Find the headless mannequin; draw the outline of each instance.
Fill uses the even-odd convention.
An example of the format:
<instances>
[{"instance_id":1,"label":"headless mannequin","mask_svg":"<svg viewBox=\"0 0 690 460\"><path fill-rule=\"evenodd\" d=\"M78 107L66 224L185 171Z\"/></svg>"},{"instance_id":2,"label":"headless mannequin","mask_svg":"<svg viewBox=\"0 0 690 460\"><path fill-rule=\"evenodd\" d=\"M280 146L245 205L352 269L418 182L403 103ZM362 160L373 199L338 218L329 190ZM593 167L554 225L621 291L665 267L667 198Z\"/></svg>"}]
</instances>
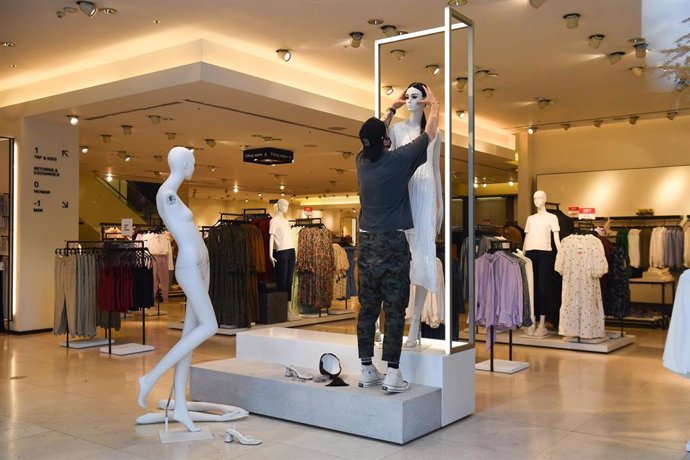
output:
<instances>
[{"instance_id":1,"label":"headless mannequin","mask_svg":"<svg viewBox=\"0 0 690 460\"><path fill-rule=\"evenodd\" d=\"M526 234L524 248L525 252L536 249L537 250L550 250L550 237L552 232L557 251L561 249L559 234L558 219L553 215L549 214L546 208L546 203L547 197L544 191L539 190L534 193L533 198L537 213L529 216L525 228ZM536 321L535 313L533 310L531 316L532 324L528 329L528 335L538 337L544 337L549 334L545 326L545 314L540 314L538 325ZM555 221L555 226L546 222Z\"/></svg>"},{"instance_id":2,"label":"headless mannequin","mask_svg":"<svg viewBox=\"0 0 690 460\"><path fill-rule=\"evenodd\" d=\"M406 91L406 107L409 113L408 120L396 124L395 130L402 130L409 139L414 140L422 131L422 121L424 105L419 103L425 98L425 94L415 86L409 87ZM439 233L443 220L443 203L439 162L440 162L440 145L438 131L434 139L430 140L427 159L431 153L433 165L433 178L435 189L435 204L427 203L426 206L435 206L435 234L428 236L435 239L435 235ZM428 291L426 287L418 284L414 284L414 312L406 342L402 344L404 348L414 348L419 344L420 336L422 311L427 297ZM401 145L390 145L394 148Z\"/></svg>"},{"instance_id":3,"label":"headless mannequin","mask_svg":"<svg viewBox=\"0 0 690 460\"><path fill-rule=\"evenodd\" d=\"M194 169L195 161L192 151L182 147L175 147L168 153L168 162L171 174L161 186L156 197L157 209L165 225L172 235L178 246L178 253L175 271L176 278L185 293L187 300L183 332L181 338L150 372L139 378L138 404L142 407L146 407L146 399L155 384L165 372L174 366L174 391L175 403L173 413L173 418L184 425L189 431L199 431L190 417L186 401L186 389L193 350L217 332L218 326L213 308L208 294L209 280L209 261L206 246L194 222L192 213L178 197L177 192L183 181L191 179Z\"/></svg>"}]
</instances>

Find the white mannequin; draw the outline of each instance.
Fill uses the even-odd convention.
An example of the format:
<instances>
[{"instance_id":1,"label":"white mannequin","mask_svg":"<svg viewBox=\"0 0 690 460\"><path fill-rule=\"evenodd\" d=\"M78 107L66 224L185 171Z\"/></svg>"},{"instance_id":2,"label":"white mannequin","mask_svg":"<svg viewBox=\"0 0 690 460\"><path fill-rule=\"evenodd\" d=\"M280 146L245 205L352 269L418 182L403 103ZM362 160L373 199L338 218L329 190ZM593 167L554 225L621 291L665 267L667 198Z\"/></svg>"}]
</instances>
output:
<instances>
[{"instance_id":1,"label":"white mannequin","mask_svg":"<svg viewBox=\"0 0 690 460\"><path fill-rule=\"evenodd\" d=\"M291 237L289 238L276 238L276 233L270 233L269 246L269 256L274 268L277 260L273 257L274 249L278 251L295 248L291 236L291 227L285 216L289 207L288 201L284 199L280 199L274 206L275 214L271 220L271 228L277 227L276 230L284 232Z\"/></svg>"},{"instance_id":2,"label":"white mannequin","mask_svg":"<svg viewBox=\"0 0 690 460\"><path fill-rule=\"evenodd\" d=\"M547 212L546 207L547 196L544 191L538 190L533 194L533 202L538 212L528 217L525 229L526 234L523 249L524 251L537 250L551 250L551 234L553 234L554 240L557 250L561 249L559 233L558 218L554 215ZM528 329L528 334L537 337L543 337L548 335L545 325L545 315L540 315L538 326L536 320L535 313L533 310L531 316L532 324Z\"/></svg>"},{"instance_id":3,"label":"white mannequin","mask_svg":"<svg viewBox=\"0 0 690 460\"><path fill-rule=\"evenodd\" d=\"M178 246L178 253L175 271L176 278L187 298L186 312L182 337L149 373L139 378L138 404L142 407L146 407L146 398L155 384L167 370L175 366L174 377L175 404L172 418L184 425L190 431L199 431L190 417L186 402L186 389L192 353L198 346L217 332L218 326L214 311L208 294L209 280L209 260L206 246L194 222L192 213L176 194L183 181L191 179L194 170L195 160L192 151L183 147L175 147L168 153L168 162L171 174L161 186L156 197L157 209L165 225L172 235Z\"/></svg>"},{"instance_id":4,"label":"white mannequin","mask_svg":"<svg viewBox=\"0 0 690 460\"><path fill-rule=\"evenodd\" d=\"M443 201L440 170L440 137L437 129L436 135L429 143L427 150L427 163L419 167L410 181L409 187L413 218L416 231L421 231L423 224L429 225L434 223L417 221L426 219L420 207L435 207L435 233L430 232L419 234L420 239L415 239L409 231L407 232L413 259L412 264L415 264L415 252L422 253L433 251L430 255L433 264L424 271L434 272L432 278L424 285L419 283L412 274L416 270L413 265L411 272L411 282L414 287L414 312L406 342L402 344L404 348L413 348L417 346L420 333L420 326L422 311L427 297L428 289L436 290L435 237L440 231L443 219ZM425 99L424 93L418 88L422 85L414 83L405 91L406 101L406 107L409 113L408 119L395 125L390 129L391 149L407 144L416 138L422 131L421 123L425 104L419 102ZM432 187L433 203L421 203L413 196L420 185L425 188ZM428 238L427 245L423 249L421 238Z\"/></svg>"}]
</instances>

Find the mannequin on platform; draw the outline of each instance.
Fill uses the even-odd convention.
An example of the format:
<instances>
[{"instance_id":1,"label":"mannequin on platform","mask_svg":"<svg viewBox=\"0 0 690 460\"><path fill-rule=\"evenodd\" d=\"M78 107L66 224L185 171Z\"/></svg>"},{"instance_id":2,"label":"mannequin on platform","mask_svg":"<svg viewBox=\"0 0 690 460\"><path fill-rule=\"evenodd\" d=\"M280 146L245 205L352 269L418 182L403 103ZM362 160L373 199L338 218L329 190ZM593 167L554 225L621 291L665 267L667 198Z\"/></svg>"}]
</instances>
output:
<instances>
[{"instance_id":1,"label":"mannequin on platform","mask_svg":"<svg viewBox=\"0 0 690 460\"><path fill-rule=\"evenodd\" d=\"M436 265L436 251L435 242L436 236L440 231L443 219L443 202L440 169L440 136L438 131L427 147L427 161L418 167L408 184L414 227L406 232L411 254L410 276L412 300L414 304L413 316L407 339L403 346L407 348L415 348L419 342L422 311L428 292L436 292L438 285ZM427 98L423 83L416 82L409 85L405 93L406 105L409 115L407 120L397 123L390 128L391 150L409 143L418 137L425 130L426 118L424 111L425 104L419 102Z\"/></svg>"},{"instance_id":2,"label":"mannequin on platform","mask_svg":"<svg viewBox=\"0 0 690 460\"><path fill-rule=\"evenodd\" d=\"M165 226L171 233L178 247L175 276L187 299L184 326L181 338L149 373L139 378L138 404L142 407L146 407L146 399L153 387L166 371L174 367L174 404L173 418L184 425L189 431L199 431L190 417L186 402L186 389L193 350L217 332L218 326L213 307L208 294L209 282L209 259L207 249L193 219L192 213L177 195L178 190L184 180L190 180L194 171L195 161L192 150L182 147L175 147L168 153L168 162L171 174L161 186L156 197L157 210Z\"/></svg>"},{"instance_id":3,"label":"mannequin on platform","mask_svg":"<svg viewBox=\"0 0 690 460\"><path fill-rule=\"evenodd\" d=\"M275 213L269 224L269 255L275 270L275 276L277 287L277 291L283 292L287 292L289 302L291 300L292 282L295 265L295 251L291 227L285 215L286 215L289 205L288 201L280 198L274 206Z\"/></svg>"},{"instance_id":4,"label":"mannequin on platform","mask_svg":"<svg viewBox=\"0 0 690 460\"><path fill-rule=\"evenodd\" d=\"M544 191L539 190L534 193L533 198L537 212L527 218L525 229L525 238L523 248L527 257L532 260L534 276L534 310L532 314L532 324L527 331L529 335L537 337L544 337L548 335L545 324L545 318L549 295L549 291L555 271L555 257L551 245L551 237L552 233L557 250L560 250L560 240L559 236L560 228L557 217L546 210L547 195Z\"/></svg>"}]
</instances>

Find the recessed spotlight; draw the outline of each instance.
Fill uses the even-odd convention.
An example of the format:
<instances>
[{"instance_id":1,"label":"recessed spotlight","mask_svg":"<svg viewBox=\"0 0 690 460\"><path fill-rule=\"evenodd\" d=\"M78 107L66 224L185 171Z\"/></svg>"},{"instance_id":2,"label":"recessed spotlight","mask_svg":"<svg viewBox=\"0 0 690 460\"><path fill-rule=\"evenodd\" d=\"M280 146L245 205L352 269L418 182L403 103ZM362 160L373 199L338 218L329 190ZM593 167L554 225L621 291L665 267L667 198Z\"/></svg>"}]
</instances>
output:
<instances>
[{"instance_id":1,"label":"recessed spotlight","mask_svg":"<svg viewBox=\"0 0 690 460\"><path fill-rule=\"evenodd\" d=\"M288 62L291 58L291 53L289 50L285 49L277 49L276 52L280 59L284 61L284 62Z\"/></svg>"},{"instance_id":2,"label":"recessed spotlight","mask_svg":"<svg viewBox=\"0 0 690 460\"><path fill-rule=\"evenodd\" d=\"M81 152L81 153L86 154L87 154L89 150L88 146L84 145L82 146L80 146Z\"/></svg>"},{"instance_id":3,"label":"recessed spotlight","mask_svg":"<svg viewBox=\"0 0 690 460\"><path fill-rule=\"evenodd\" d=\"M111 141L112 136L109 134L102 134L101 136L104 143L110 143Z\"/></svg>"},{"instance_id":4,"label":"recessed spotlight","mask_svg":"<svg viewBox=\"0 0 690 460\"><path fill-rule=\"evenodd\" d=\"M570 123L561 123L560 125L566 132L569 128L570 130L571 125Z\"/></svg>"},{"instance_id":5,"label":"recessed spotlight","mask_svg":"<svg viewBox=\"0 0 690 460\"><path fill-rule=\"evenodd\" d=\"M529 0L530 5L534 8L536 9L540 7L545 1L546 0Z\"/></svg>"},{"instance_id":6,"label":"recessed spotlight","mask_svg":"<svg viewBox=\"0 0 690 460\"><path fill-rule=\"evenodd\" d=\"M405 59L406 53L404 50L399 49L395 49L390 51L391 55L395 58L397 62L401 62Z\"/></svg>"},{"instance_id":7,"label":"recessed spotlight","mask_svg":"<svg viewBox=\"0 0 690 460\"><path fill-rule=\"evenodd\" d=\"M89 1L78 1L76 2L80 10L89 17L93 17L98 10L95 4Z\"/></svg>"},{"instance_id":8,"label":"recessed spotlight","mask_svg":"<svg viewBox=\"0 0 690 460\"><path fill-rule=\"evenodd\" d=\"M527 131L529 135L533 135L536 132L538 128L536 127L529 127Z\"/></svg>"},{"instance_id":9,"label":"recessed spotlight","mask_svg":"<svg viewBox=\"0 0 690 460\"><path fill-rule=\"evenodd\" d=\"M642 76L644 71L644 67L640 66L637 66L629 68L630 72L637 77L638 77Z\"/></svg>"},{"instance_id":10,"label":"recessed spotlight","mask_svg":"<svg viewBox=\"0 0 690 460\"><path fill-rule=\"evenodd\" d=\"M486 79L489 75L490 71L485 69L480 69L475 72L475 77L476 75L477 80L482 81Z\"/></svg>"},{"instance_id":11,"label":"recessed spotlight","mask_svg":"<svg viewBox=\"0 0 690 460\"><path fill-rule=\"evenodd\" d=\"M165 133L166 135L168 140L174 140L176 137L176 133L174 132L167 132Z\"/></svg>"},{"instance_id":12,"label":"recessed spotlight","mask_svg":"<svg viewBox=\"0 0 690 460\"><path fill-rule=\"evenodd\" d=\"M395 26L391 25L385 25L381 27L381 29L383 33L386 37L392 37L397 35L397 29Z\"/></svg>"},{"instance_id":13,"label":"recessed spotlight","mask_svg":"<svg viewBox=\"0 0 690 460\"><path fill-rule=\"evenodd\" d=\"M78 9L70 6L67 6L63 8L63 11L68 14L76 14L78 11Z\"/></svg>"},{"instance_id":14,"label":"recessed spotlight","mask_svg":"<svg viewBox=\"0 0 690 460\"><path fill-rule=\"evenodd\" d=\"M594 49L598 49L600 46L605 36L604 34L595 34L589 36L588 41L589 46Z\"/></svg>"},{"instance_id":15,"label":"recessed spotlight","mask_svg":"<svg viewBox=\"0 0 690 460\"><path fill-rule=\"evenodd\" d=\"M155 161L160 163L161 161L162 163L162 159L163 159L161 155L154 155L154 157L153 157Z\"/></svg>"},{"instance_id":16,"label":"recessed spotlight","mask_svg":"<svg viewBox=\"0 0 690 460\"><path fill-rule=\"evenodd\" d=\"M205 142L208 147L213 148L216 146L216 142L214 139L210 139L209 137L209 139L205 139Z\"/></svg>"},{"instance_id":17,"label":"recessed spotlight","mask_svg":"<svg viewBox=\"0 0 690 460\"><path fill-rule=\"evenodd\" d=\"M629 117L629 122L631 125L635 125L639 119L639 116L634 115Z\"/></svg>"},{"instance_id":18,"label":"recessed spotlight","mask_svg":"<svg viewBox=\"0 0 690 460\"><path fill-rule=\"evenodd\" d=\"M16 64L11 64L10 67L12 68L16 68L19 66Z\"/></svg>"},{"instance_id":19,"label":"recessed spotlight","mask_svg":"<svg viewBox=\"0 0 690 460\"><path fill-rule=\"evenodd\" d=\"M464 119L465 117L465 111L463 110L459 110L455 112L457 116L461 119Z\"/></svg>"},{"instance_id":20,"label":"recessed spotlight","mask_svg":"<svg viewBox=\"0 0 690 460\"><path fill-rule=\"evenodd\" d=\"M208 167L208 168L210 172L214 172L216 171L216 167L211 165L209 166Z\"/></svg>"},{"instance_id":21,"label":"recessed spotlight","mask_svg":"<svg viewBox=\"0 0 690 460\"><path fill-rule=\"evenodd\" d=\"M543 109L547 107L552 104L553 104L553 100L543 97L537 97L539 98L535 98L539 108Z\"/></svg>"},{"instance_id":22,"label":"recessed spotlight","mask_svg":"<svg viewBox=\"0 0 690 460\"><path fill-rule=\"evenodd\" d=\"M78 116L74 115L67 115L68 119L69 117L69 122L72 126L76 126L78 125L80 121Z\"/></svg>"},{"instance_id":23,"label":"recessed spotlight","mask_svg":"<svg viewBox=\"0 0 690 460\"><path fill-rule=\"evenodd\" d=\"M376 18L372 18L374 19L370 19L366 22L371 25L380 25L384 23L384 20Z\"/></svg>"},{"instance_id":24,"label":"recessed spotlight","mask_svg":"<svg viewBox=\"0 0 690 460\"><path fill-rule=\"evenodd\" d=\"M468 79L467 77L460 77L456 79L456 89L461 92L463 91L466 86Z\"/></svg>"},{"instance_id":25,"label":"recessed spotlight","mask_svg":"<svg viewBox=\"0 0 690 460\"><path fill-rule=\"evenodd\" d=\"M8 41L2 41L4 42L0 42L0 46L5 47L14 47L16 46L14 42Z\"/></svg>"},{"instance_id":26,"label":"recessed spotlight","mask_svg":"<svg viewBox=\"0 0 690 460\"><path fill-rule=\"evenodd\" d=\"M666 116L669 120L673 120L678 114L678 112L676 111L669 111L671 112L667 112Z\"/></svg>"},{"instance_id":27,"label":"recessed spotlight","mask_svg":"<svg viewBox=\"0 0 690 460\"><path fill-rule=\"evenodd\" d=\"M113 8L108 7L104 7L102 8L98 8L98 11L106 15L113 15L117 14L117 10Z\"/></svg>"},{"instance_id":28,"label":"recessed spotlight","mask_svg":"<svg viewBox=\"0 0 690 460\"><path fill-rule=\"evenodd\" d=\"M362 39L364 35L362 32L352 32L349 34L350 38L350 46L353 48L359 48Z\"/></svg>"},{"instance_id":29,"label":"recessed spotlight","mask_svg":"<svg viewBox=\"0 0 690 460\"><path fill-rule=\"evenodd\" d=\"M635 53L636 57L641 59L646 57L647 49L648 45L645 43L640 43L642 44L638 44L634 45Z\"/></svg>"},{"instance_id":30,"label":"recessed spotlight","mask_svg":"<svg viewBox=\"0 0 690 460\"><path fill-rule=\"evenodd\" d=\"M392 86L383 86L383 89L386 95L390 95L392 94L394 90Z\"/></svg>"},{"instance_id":31,"label":"recessed spotlight","mask_svg":"<svg viewBox=\"0 0 690 460\"><path fill-rule=\"evenodd\" d=\"M488 98L492 98L494 95L495 89L493 88L486 88L482 90L482 93Z\"/></svg>"},{"instance_id":32,"label":"recessed spotlight","mask_svg":"<svg viewBox=\"0 0 690 460\"><path fill-rule=\"evenodd\" d=\"M154 125L159 124L161 121L161 116L157 115L148 115L148 117Z\"/></svg>"},{"instance_id":33,"label":"recessed spotlight","mask_svg":"<svg viewBox=\"0 0 690 460\"><path fill-rule=\"evenodd\" d=\"M569 29L574 29L578 27L579 26L579 22L581 15L577 13L569 13L563 16L563 18L566 23L566 27Z\"/></svg>"},{"instance_id":34,"label":"recessed spotlight","mask_svg":"<svg viewBox=\"0 0 690 460\"><path fill-rule=\"evenodd\" d=\"M603 120L599 119L593 121L594 126L598 128L603 124Z\"/></svg>"},{"instance_id":35,"label":"recessed spotlight","mask_svg":"<svg viewBox=\"0 0 690 460\"><path fill-rule=\"evenodd\" d=\"M122 130L124 135L130 135L132 132L132 126L130 125L121 125Z\"/></svg>"},{"instance_id":36,"label":"recessed spotlight","mask_svg":"<svg viewBox=\"0 0 690 460\"><path fill-rule=\"evenodd\" d=\"M160 20L156 20L158 19L154 20L153 19L153 24L160 24Z\"/></svg>"},{"instance_id":37,"label":"recessed spotlight","mask_svg":"<svg viewBox=\"0 0 690 460\"><path fill-rule=\"evenodd\" d=\"M611 65L613 65L621 61L623 56L625 55L625 53L621 51L617 51L611 53L607 55L609 61Z\"/></svg>"}]
</instances>

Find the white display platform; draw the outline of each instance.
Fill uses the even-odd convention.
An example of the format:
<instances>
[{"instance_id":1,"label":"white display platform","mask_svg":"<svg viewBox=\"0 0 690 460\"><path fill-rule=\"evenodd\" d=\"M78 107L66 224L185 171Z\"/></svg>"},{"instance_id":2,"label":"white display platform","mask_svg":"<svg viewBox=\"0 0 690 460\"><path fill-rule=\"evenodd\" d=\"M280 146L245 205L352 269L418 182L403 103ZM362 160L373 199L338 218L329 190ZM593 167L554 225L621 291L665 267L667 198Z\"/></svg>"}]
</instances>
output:
<instances>
[{"instance_id":1,"label":"white display platform","mask_svg":"<svg viewBox=\"0 0 690 460\"><path fill-rule=\"evenodd\" d=\"M153 351L155 348L151 345L145 345L133 343L124 344L110 347L111 351L111 355L122 356L146 352ZM101 353L109 354L109 347L107 346L100 348Z\"/></svg>"},{"instance_id":2,"label":"white display platform","mask_svg":"<svg viewBox=\"0 0 690 460\"><path fill-rule=\"evenodd\" d=\"M70 340L68 348L75 349L81 349L97 347L105 345L108 345L108 339L104 338L93 338L91 339L82 339ZM63 341L58 344L62 347L67 347L67 341ZM111 342L111 345L115 343L114 338Z\"/></svg>"},{"instance_id":3,"label":"white display platform","mask_svg":"<svg viewBox=\"0 0 690 460\"><path fill-rule=\"evenodd\" d=\"M519 334L519 332L513 332L513 345L518 345L548 348L601 353L609 353L632 344L636 341L636 336L627 334L620 338L620 331L611 331L611 335L609 339L601 343L581 343L564 341L562 336L556 335L550 335L546 337L538 338L533 338L529 336ZM496 335L495 343L504 344L508 344L509 340L508 333L500 333ZM474 335L476 341L486 341L486 333L480 331ZM466 330L461 332L461 338L465 338L469 335Z\"/></svg>"},{"instance_id":4,"label":"white display platform","mask_svg":"<svg viewBox=\"0 0 690 460\"><path fill-rule=\"evenodd\" d=\"M494 359L493 368L494 366L493 372L509 374L513 374L518 372L529 368L529 363L525 362L505 360L499 359ZM491 372L491 360L486 360L475 365L475 370L486 371Z\"/></svg>"},{"instance_id":5,"label":"white display platform","mask_svg":"<svg viewBox=\"0 0 690 460\"><path fill-rule=\"evenodd\" d=\"M338 312L330 315L323 314L321 317L316 316L312 318L306 317L296 320L272 324L257 324L249 328L235 328L223 326L219 327L216 335L235 336L240 333L269 328L278 327L288 328L297 327L340 321L357 318L357 312L350 310L344 313L339 310ZM183 330L184 321L167 322L168 329Z\"/></svg>"}]
</instances>

